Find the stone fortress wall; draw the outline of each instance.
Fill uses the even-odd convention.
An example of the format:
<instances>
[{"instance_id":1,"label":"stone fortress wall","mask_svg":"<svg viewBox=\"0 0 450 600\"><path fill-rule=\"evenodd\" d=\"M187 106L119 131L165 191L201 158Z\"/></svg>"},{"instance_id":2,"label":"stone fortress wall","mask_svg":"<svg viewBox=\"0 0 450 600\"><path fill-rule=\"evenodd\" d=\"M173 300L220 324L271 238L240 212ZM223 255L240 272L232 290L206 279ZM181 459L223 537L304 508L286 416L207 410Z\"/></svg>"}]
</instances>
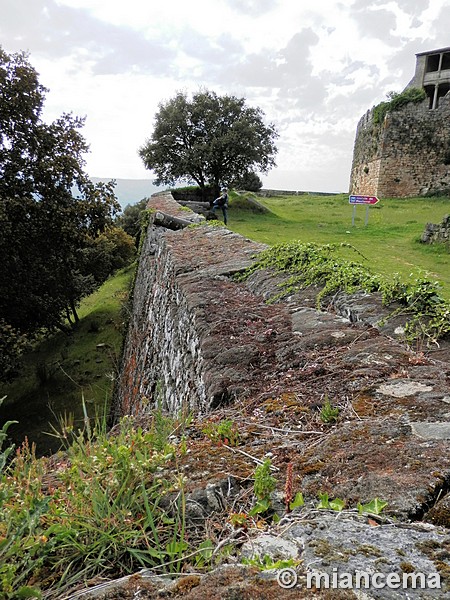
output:
<instances>
[{"instance_id":1,"label":"stone fortress wall","mask_svg":"<svg viewBox=\"0 0 450 600\"><path fill-rule=\"evenodd\" d=\"M398 110L388 112L383 123L373 124L373 109L369 110L360 120L357 127L351 173L350 194L376 195L381 198L422 196L430 194L448 193L450 189L450 48L417 55L416 73L406 88L423 87L428 95L422 103L410 103Z\"/></svg>"},{"instance_id":2,"label":"stone fortress wall","mask_svg":"<svg viewBox=\"0 0 450 600\"><path fill-rule=\"evenodd\" d=\"M405 317L386 318L395 307L384 308L375 294L333 295L327 313L315 309L315 295L318 290L308 289L273 304L265 300L279 292L280 277L271 272L258 271L246 282L236 282L232 276L252 264L256 256L265 246L247 239L225 228L207 225L202 217L179 205L169 193L157 194L149 201L152 217L142 250L133 293L133 304L114 409L117 416L149 414L158 402L173 414L185 410L203 414L245 399L261 397L277 391L281 394L305 385L310 402L328 395L344 395L368 405L385 406L378 417L374 412L365 427L378 429L392 411L389 436L404 438L406 425L409 452L417 441L414 432L431 430L433 466L424 459L420 476L414 475L408 495L411 513L417 502L413 490L424 476L427 498L436 483L430 471L443 469L450 482L450 425L448 407L450 401L448 351L444 346L433 352L433 361L417 359L399 342ZM320 363L322 354L332 375L309 385L307 365ZM186 226L193 222L206 224L176 230L160 225L168 215ZM387 450L368 444L366 431L360 441L374 452L386 455ZM373 475L388 496L396 486ZM409 401L399 401L394 389L403 385ZM324 450L323 465L334 458Z\"/></svg>"},{"instance_id":3,"label":"stone fortress wall","mask_svg":"<svg viewBox=\"0 0 450 600\"><path fill-rule=\"evenodd\" d=\"M357 499L383 498L395 520L371 522L351 510L340 513L312 510L283 518L281 528L249 540L241 552L253 557L255 550L276 560L300 557L307 568L329 572L334 568L347 572L358 570L400 574L405 564L419 572L433 573L443 569L440 557L450 546L450 533L439 525L450 523L450 368L447 354L434 353L430 358L415 353L400 343L401 317L391 320L375 294L335 295L330 301L330 312L315 309L316 288L303 290L272 304L265 301L279 291L280 275L258 270L245 282L236 282L232 276L252 264L264 246L221 227L208 225L203 218L178 204L169 192L153 196L148 205L152 212L137 271L128 334L125 343L115 401L115 416L134 415L141 419L151 416L156 405L174 414L191 412L197 418L227 412L239 425L242 443L237 449L216 448L208 461L193 448L181 460L187 461L184 473L192 490L186 497L187 512L205 520L215 509L210 500L218 494L237 494L241 488L233 475L251 467L251 457L272 456L277 468L285 468L284 455L294 462L305 498L311 502L321 490L354 506ZM342 420L322 432L303 430L303 415L313 415L326 397L346 408ZM450 598L450 585L428 596L413 588L395 598ZM389 590L367 598L393 598Z\"/></svg>"}]
</instances>

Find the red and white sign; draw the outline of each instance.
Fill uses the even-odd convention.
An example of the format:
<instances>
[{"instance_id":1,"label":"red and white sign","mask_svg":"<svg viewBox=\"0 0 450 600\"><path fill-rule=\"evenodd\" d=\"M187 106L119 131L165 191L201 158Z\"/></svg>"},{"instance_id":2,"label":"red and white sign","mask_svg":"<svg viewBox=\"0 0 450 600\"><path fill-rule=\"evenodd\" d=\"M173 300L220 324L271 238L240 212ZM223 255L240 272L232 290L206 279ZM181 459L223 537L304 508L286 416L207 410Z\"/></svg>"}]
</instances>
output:
<instances>
[{"instance_id":1,"label":"red and white sign","mask_svg":"<svg viewBox=\"0 0 450 600\"><path fill-rule=\"evenodd\" d=\"M349 197L349 203L354 205L358 204L369 205L373 205L379 202L379 200L376 196L358 195L352 195L350 196Z\"/></svg>"}]
</instances>

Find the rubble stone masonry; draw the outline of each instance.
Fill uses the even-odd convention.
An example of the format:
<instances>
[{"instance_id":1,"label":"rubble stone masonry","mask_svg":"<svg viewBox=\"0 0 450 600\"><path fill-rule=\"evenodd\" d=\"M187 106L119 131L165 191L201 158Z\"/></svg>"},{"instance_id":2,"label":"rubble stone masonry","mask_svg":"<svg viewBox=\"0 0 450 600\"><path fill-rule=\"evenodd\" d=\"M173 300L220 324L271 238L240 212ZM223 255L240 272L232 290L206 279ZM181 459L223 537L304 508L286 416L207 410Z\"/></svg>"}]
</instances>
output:
<instances>
[{"instance_id":1,"label":"rubble stone masonry","mask_svg":"<svg viewBox=\"0 0 450 600\"><path fill-rule=\"evenodd\" d=\"M372 118L373 109L367 112L361 119L358 124L355 142L350 187L350 194L376 195L380 198L421 196L448 192L450 188L450 94L440 100L439 107L432 110L428 108L428 99L419 104L409 103L399 110L388 112L383 123L374 125Z\"/></svg>"}]
</instances>

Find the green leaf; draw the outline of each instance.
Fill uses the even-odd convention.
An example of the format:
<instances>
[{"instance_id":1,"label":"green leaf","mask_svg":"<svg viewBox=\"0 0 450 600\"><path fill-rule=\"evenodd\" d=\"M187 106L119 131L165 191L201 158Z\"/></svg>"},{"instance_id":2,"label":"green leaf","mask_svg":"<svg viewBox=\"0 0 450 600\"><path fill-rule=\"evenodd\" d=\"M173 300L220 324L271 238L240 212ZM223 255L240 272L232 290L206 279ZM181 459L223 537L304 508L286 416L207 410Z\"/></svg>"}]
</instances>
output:
<instances>
[{"instance_id":1,"label":"green leaf","mask_svg":"<svg viewBox=\"0 0 450 600\"><path fill-rule=\"evenodd\" d=\"M163 514L160 518L162 523L168 525L172 525L175 523L175 519L171 517L167 517L167 516Z\"/></svg>"},{"instance_id":2,"label":"green leaf","mask_svg":"<svg viewBox=\"0 0 450 600\"><path fill-rule=\"evenodd\" d=\"M303 496L301 492L297 492L297 493L293 501L289 503L289 508L292 510L304 506L304 500Z\"/></svg>"},{"instance_id":3,"label":"green leaf","mask_svg":"<svg viewBox=\"0 0 450 600\"><path fill-rule=\"evenodd\" d=\"M327 493L322 493L324 494L319 494L319 499L320 501L316 508L319 509L329 509L337 511L342 511L346 503L342 499L338 498L330 500Z\"/></svg>"},{"instance_id":4,"label":"green leaf","mask_svg":"<svg viewBox=\"0 0 450 600\"><path fill-rule=\"evenodd\" d=\"M161 563L165 553L149 546L144 550L140 550L132 548L129 548L128 551L132 556L136 557L140 561L148 556L158 559Z\"/></svg>"},{"instance_id":5,"label":"green leaf","mask_svg":"<svg viewBox=\"0 0 450 600\"><path fill-rule=\"evenodd\" d=\"M388 503L377 498L376 498L365 504L358 503L357 507L360 514L364 512L370 513L372 514L379 515L387 505Z\"/></svg>"},{"instance_id":6,"label":"green leaf","mask_svg":"<svg viewBox=\"0 0 450 600\"><path fill-rule=\"evenodd\" d=\"M270 507L270 499L266 498L264 499L258 500L258 501L253 508L249 511L249 515L252 516L256 516L254 515L265 513Z\"/></svg>"},{"instance_id":7,"label":"green leaf","mask_svg":"<svg viewBox=\"0 0 450 600\"><path fill-rule=\"evenodd\" d=\"M186 542L182 541L172 541L166 545L166 553L170 556L172 556L180 554L185 550L188 548L188 544Z\"/></svg>"},{"instance_id":8,"label":"green leaf","mask_svg":"<svg viewBox=\"0 0 450 600\"><path fill-rule=\"evenodd\" d=\"M339 498L337 498L329 502L329 505L331 509L339 512L342 511L345 506L345 502L341 499Z\"/></svg>"},{"instance_id":9,"label":"green leaf","mask_svg":"<svg viewBox=\"0 0 450 600\"><path fill-rule=\"evenodd\" d=\"M199 546L198 548L202 557L206 560L209 560L212 556L214 549L214 545L211 540L207 539L209 540L204 540Z\"/></svg>"},{"instance_id":10,"label":"green leaf","mask_svg":"<svg viewBox=\"0 0 450 600\"><path fill-rule=\"evenodd\" d=\"M42 598L42 594L41 593L38 589L27 586L23 586L16 592L16 596L18 599L27 598L38 598L38 599Z\"/></svg>"},{"instance_id":11,"label":"green leaf","mask_svg":"<svg viewBox=\"0 0 450 600\"><path fill-rule=\"evenodd\" d=\"M322 493L324 494L319 494L319 499L320 501L316 508L319 509L329 509L330 507L328 494L326 493Z\"/></svg>"}]
</instances>

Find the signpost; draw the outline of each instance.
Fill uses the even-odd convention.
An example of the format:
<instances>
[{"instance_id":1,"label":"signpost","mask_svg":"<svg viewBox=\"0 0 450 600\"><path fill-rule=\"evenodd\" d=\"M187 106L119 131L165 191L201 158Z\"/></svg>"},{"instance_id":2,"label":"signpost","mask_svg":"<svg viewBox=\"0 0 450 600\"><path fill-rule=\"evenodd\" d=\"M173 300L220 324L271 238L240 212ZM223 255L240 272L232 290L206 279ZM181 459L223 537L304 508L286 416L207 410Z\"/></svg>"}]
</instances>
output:
<instances>
[{"instance_id":1,"label":"signpost","mask_svg":"<svg viewBox=\"0 0 450 600\"><path fill-rule=\"evenodd\" d=\"M376 196L362 195L349 195L349 204L353 205L352 218L352 226L354 226L356 210L356 205L361 204L366 206L365 225L366 227L368 223L369 213L369 206L376 204L380 201Z\"/></svg>"}]
</instances>

